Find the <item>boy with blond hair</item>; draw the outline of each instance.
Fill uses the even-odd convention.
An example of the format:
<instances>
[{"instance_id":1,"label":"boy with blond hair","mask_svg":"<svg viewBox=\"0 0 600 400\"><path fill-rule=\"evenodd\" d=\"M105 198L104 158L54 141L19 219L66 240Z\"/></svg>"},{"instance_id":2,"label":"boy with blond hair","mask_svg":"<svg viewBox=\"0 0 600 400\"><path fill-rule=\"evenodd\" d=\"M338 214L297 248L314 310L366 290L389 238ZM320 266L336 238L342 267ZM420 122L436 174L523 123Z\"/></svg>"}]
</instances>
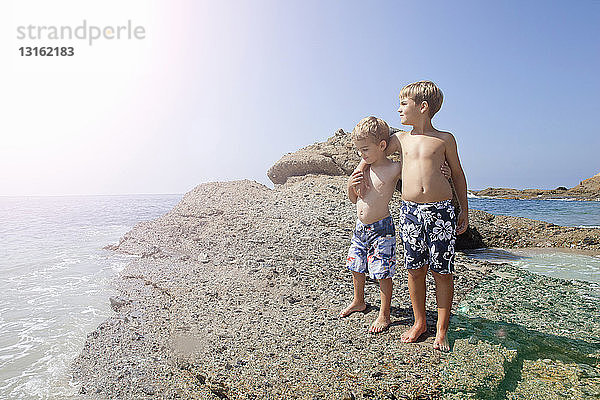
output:
<instances>
[{"instance_id":1,"label":"boy with blond hair","mask_svg":"<svg viewBox=\"0 0 600 400\"><path fill-rule=\"evenodd\" d=\"M378 317L368 329L368 333L379 333L387 329L390 323L390 313L392 290L392 277L394 276L396 260L395 251L396 240L394 223L390 215L389 204L401 174L401 165L388 159L385 153L390 137L390 131L387 122L373 116L364 118L357 124L352 133L352 140L367 167L364 173L356 169L348 180L347 193L350 201L356 204L357 219L347 259L347 267L352 271L354 290L353 302L340 312L340 317L345 317L355 312L365 311L366 307L364 298L365 274L369 272L370 278L379 280L381 304ZM361 191L359 187L363 180L368 182L370 189Z\"/></svg>"},{"instance_id":2,"label":"boy with blond hair","mask_svg":"<svg viewBox=\"0 0 600 400\"><path fill-rule=\"evenodd\" d=\"M411 132L398 132L391 136L385 151L387 156L401 150L402 158L402 203L400 219L404 253L404 264L408 271L408 285L415 321L413 326L400 337L405 342L415 342L427 330L425 302L427 269L431 269L435 281L438 318L433 348L449 352L447 334L453 297L453 278L456 235L466 231L468 224L468 207L465 176L459 160L456 141L451 133L440 131L433 127L431 120L440 108L443 100L443 92L431 81L421 81L405 86L401 91L399 112L402 124L413 126ZM460 208L458 217L452 203L453 192L450 184L437 167L445 161L449 164ZM367 167L362 161L356 170L363 170Z\"/></svg>"}]
</instances>

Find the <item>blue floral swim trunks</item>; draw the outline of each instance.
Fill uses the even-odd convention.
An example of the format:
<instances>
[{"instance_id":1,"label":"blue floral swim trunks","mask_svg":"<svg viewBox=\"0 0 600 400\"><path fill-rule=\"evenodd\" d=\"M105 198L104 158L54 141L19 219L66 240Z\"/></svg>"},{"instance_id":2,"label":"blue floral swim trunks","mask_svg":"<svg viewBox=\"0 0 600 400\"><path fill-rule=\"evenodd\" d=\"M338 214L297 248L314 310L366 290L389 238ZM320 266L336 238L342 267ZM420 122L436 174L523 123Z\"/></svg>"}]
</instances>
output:
<instances>
[{"instance_id":1,"label":"blue floral swim trunks","mask_svg":"<svg viewBox=\"0 0 600 400\"><path fill-rule=\"evenodd\" d=\"M395 250L396 242L395 229L392 217L390 216L371 224L366 225L357 220L350 247L348 252L347 267L352 271L363 273L368 273L372 279L380 279L393 278L395 271L396 259Z\"/></svg>"},{"instance_id":2,"label":"blue floral swim trunks","mask_svg":"<svg viewBox=\"0 0 600 400\"><path fill-rule=\"evenodd\" d=\"M454 272L454 265L456 234L456 220L455 209L450 200L428 203L417 203L404 200L400 212L400 220L404 252L404 259L405 267L409 269L418 269L427 264L432 271L442 274L448 274Z\"/></svg>"}]
</instances>

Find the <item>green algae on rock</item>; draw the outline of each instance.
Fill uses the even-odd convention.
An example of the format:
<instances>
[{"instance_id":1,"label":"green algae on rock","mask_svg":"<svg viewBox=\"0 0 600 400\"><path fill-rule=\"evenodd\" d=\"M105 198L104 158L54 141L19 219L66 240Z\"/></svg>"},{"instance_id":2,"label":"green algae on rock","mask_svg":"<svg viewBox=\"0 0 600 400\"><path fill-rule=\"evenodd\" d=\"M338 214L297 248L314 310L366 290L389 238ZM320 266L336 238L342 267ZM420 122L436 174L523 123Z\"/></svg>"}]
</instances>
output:
<instances>
[{"instance_id":1,"label":"green algae on rock","mask_svg":"<svg viewBox=\"0 0 600 400\"><path fill-rule=\"evenodd\" d=\"M490 273L460 301L451 322L449 336L454 344L453 352L442 371L459 371L457 375L464 375L466 379L448 379L444 389L448 395L463 393L479 399L592 398L585 393L596 393L597 378L600 374L600 320L594 316L600 315L599 286L593 283L577 281L569 281L533 274L507 264L493 265ZM556 377L549 372L560 368L571 373L559 384L546 384ZM513 354L501 365L500 354ZM563 397L567 386L574 397ZM486 355L474 355L476 349ZM576 371L587 371L587 375Z\"/></svg>"}]
</instances>

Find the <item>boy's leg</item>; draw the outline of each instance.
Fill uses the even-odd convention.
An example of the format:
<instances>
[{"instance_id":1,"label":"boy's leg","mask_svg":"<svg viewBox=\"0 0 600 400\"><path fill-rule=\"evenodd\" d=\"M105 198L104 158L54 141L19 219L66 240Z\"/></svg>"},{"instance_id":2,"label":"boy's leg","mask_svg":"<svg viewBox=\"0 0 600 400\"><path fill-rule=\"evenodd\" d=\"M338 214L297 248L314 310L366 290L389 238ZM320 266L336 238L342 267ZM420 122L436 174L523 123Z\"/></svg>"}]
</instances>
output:
<instances>
[{"instance_id":1,"label":"boy's leg","mask_svg":"<svg viewBox=\"0 0 600 400\"><path fill-rule=\"evenodd\" d=\"M401 335L402 342L408 343L415 342L427 330L426 319L426 310L425 306L426 296L426 276L428 267L426 265L417 269L408 269L408 285L415 321L412 327Z\"/></svg>"},{"instance_id":2,"label":"boy's leg","mask_svg":"<svg viewBox=\"0 0 600 400\"><path fill-rule=\"evenodd\" d=\"M388 278L379 280L380 290L380 295L381 301L379 314L377 318L371 325L368 330L369 333L379 333L387 329L391 322L390 316L391 304L392 293L393 287L393 283L391 278Z\"/></svg>"},{"instance_id":3,"label":"boy's leg","mask_svg":"<svg viewBox=\"0 0 600 400\"><path fill-rule=\"evenodd\" d=\"M450 350L447 334L449 323L454 291L453 278L453 274L442 274L433 272L436 286L436 296L438 317L437 322L436 337L433 345L434 349L438 349L446 352Z\"/></svg>"},{"instance_id":4,"label":"boy's leg","mask_svg":"<svg viewBox=\"0 0 600 400\"><path fill-rule=\"evenodd\" d=\"M340 312L339 317L346 317L351 314L355 312L360 312L366 310L366 305L364 300L365 274L354 271L352 271L354 291L354 295L352 303Z\"/></svg>"}]
</instances>

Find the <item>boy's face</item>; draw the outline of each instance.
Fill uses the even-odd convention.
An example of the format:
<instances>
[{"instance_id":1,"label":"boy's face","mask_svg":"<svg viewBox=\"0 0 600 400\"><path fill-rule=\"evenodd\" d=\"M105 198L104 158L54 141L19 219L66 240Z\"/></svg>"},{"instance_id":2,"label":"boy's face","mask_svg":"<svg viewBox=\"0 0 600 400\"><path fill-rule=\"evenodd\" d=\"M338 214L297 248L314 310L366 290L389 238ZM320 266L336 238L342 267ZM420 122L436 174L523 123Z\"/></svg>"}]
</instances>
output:
<instances>
[{"instance_id":1,"label":"boy's face","mask_svg":"<svg viewBox=\"0 0 600 400\"><path fill-rule=\"evenodd\" d=\"M405 97L400 99L400 106L397 111L399 112L402 125L411 125L415 123L419 120L421 114L419 108L413 99Z\"/></svg>"},{"instance_id":2,"label":"boy's face","mask_svg":"<svg viewBox=\"0 0 600 400\"><path fill-rule=\"evenodd\" d=\"M377 161L383 157L385 157L385 152L386 142L382 140L378 145L374 140L370 139L362 139L360 140L355 140L354 143L360 155L367 164L371 164Z\"/></svg>"}]
</instances>

